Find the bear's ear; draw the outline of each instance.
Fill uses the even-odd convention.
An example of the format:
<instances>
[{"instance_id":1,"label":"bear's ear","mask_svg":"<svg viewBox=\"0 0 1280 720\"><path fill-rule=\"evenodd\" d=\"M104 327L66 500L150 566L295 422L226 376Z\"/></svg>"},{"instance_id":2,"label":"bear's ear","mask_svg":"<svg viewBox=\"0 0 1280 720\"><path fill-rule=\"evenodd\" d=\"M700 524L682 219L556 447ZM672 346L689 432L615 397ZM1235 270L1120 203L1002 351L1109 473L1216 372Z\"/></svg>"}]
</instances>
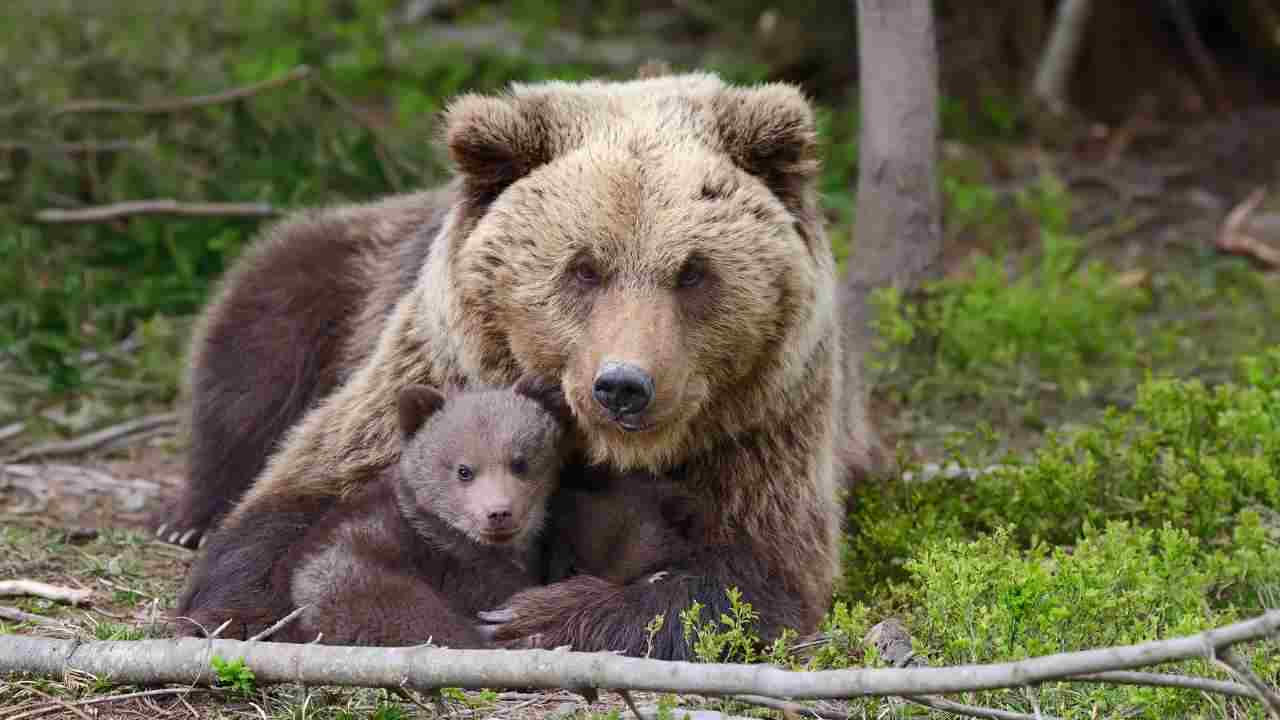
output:
<instances>
[{"instance_id":1,"label":"bear's ear","mask_svg":"<svg viewBox=\"0 0 1280 720\"><path fill-rule=\"evenodd\" d=\"M455 99L444 112L444 138L451 156L461 172L469 195L480 205L486 205L508 186L551 159L551 143L547 118L536 118L537 103L529 99L468 94Z\"/></svg>"},{"instance_id":2,"label":"bear's ear","mask_svg":"<svg viewBox=\"0 0 1280 720\"><path fill-rule=\"evenodd\" d=\"M435 389L425 385L410 385L401 390L397 404L400 429L402 437L407 439L417 433L428 418L444 406L445 400L443 395Z\"/></svg>"},{"instance_id":3,"label":"bear's ear","mask_svg":"<svg viewBox=\"0 0 1280 720\"><path fill-rule=\"evenodd\" d=\"M794 212L803 208L808 187L819 172L817 133L812 108L798 89L790 85L775 83L751 88L727 88L714 97L713 107L718 133L725 151L741 169L759 178Z\"/></svg>"},{"instance_id":4,"label":"bear's ear","mask_svg":"<svg viewBox=\"0 0 1280 720\"><path fill-rule=\"evenodd\" d=\"M567 424L572 420L572 411L565 396L562 386L556 379L537 373L529 372L519 378L513 387L514 392L535 401L551 414L559 422Z\"/></svg>"}]
</instances>

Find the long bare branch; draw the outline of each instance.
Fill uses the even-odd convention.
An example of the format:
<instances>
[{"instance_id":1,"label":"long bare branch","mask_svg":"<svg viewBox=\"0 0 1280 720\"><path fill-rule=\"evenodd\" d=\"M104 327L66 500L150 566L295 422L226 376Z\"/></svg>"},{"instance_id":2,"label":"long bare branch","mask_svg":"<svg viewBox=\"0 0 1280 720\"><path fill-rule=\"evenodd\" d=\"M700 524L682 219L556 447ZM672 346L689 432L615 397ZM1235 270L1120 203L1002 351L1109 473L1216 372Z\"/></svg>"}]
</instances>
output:
<instances>
[{"instance_id":1,"label":"long bare branch","mask_svg":"<svg viewBox=\"0 0 1280 720\"><path fill-rule=\"evenodd\" d=\"M1117 647L1051 655L1013 662L940 668L866 669L796 672L763 665L694 664L623 657L612 654L545 651L454 650L429 647L395 648L350 647L192 639L84 643L26 636L0 636L0 673L23 672L58 678L72 669L126 683L208 683L211 656L242 657L260 681L376 687L406 687L425 690L447 687L480 688L596 688L719 695L752 695L796 699L828 699L890 695L911 696L1026 686L1096 672L1131 669L1173 661L1204 657L1208 647L1218 652L1233 645L1269 637L1280 630L1280 610L1274 610L1252 619L1190 636Z\"/></svg>"},{"instance_id":2,"label":"long bare branch","mask_svg":"<svg viewBox=\"0 0 1280 720\"><path fill-rule=\"evenodd\" d=\"M88 452L98 449L117 439L157 428L178 424L179 416L175 413L163 413L146 416L115 425L66 441L53 442L30 447L19 451L5 461L10 462L20 462L32 458L65 456Z\"/></svg>"},{"instance_id":3,"label":"long bare branch","mask_svg":"<svg viewBox=\"0 0 1280 720\"><path fill-rule=\"evenodd\" d=\"M186 217L272 217L280 212L268 203L228 203L182 202L172 199L151 199L72 209L46 209L38 211L34 216L37 221L50 224L97 223L136 215L162 215Z\"/></svg>"},{"instance_id":4,"label":"long bare branch","mask_svg":"<svg viewBox=\"0 0 1280 720\"><path fill-rule=\"evenodd\" d=\"M208 95L163 99L147 102L133 102L97 99L73 101L54 110L53 115L97 113L159 114L172 113L201 107L226 103L245 98L306 78L312 73L308 66L303 65L294 68L285 74L256 83Z\"/></svg>"}]
</instances>

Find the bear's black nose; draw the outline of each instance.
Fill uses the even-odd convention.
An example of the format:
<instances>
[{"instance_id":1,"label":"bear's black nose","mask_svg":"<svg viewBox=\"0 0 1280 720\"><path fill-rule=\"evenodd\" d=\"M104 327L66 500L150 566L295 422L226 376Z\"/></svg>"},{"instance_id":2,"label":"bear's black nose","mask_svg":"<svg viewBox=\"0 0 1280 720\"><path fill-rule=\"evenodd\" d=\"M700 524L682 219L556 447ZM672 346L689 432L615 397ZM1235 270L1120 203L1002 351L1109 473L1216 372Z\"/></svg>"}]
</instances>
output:
<instances>
[{"instance_id":1,"label":"bear's black nose","mask_svg":"<svg viewBox=\"0 0 1280 720\"><path fill-rule=\"evenodd\" d=\"M652 377L640 368L625 363L605 362L600 368L595 378L593 389L593 394L597 402L604 408L617 415L633 415L641 412L648 407L654 396L654 385Z\"/></svg>"}]
</instances>

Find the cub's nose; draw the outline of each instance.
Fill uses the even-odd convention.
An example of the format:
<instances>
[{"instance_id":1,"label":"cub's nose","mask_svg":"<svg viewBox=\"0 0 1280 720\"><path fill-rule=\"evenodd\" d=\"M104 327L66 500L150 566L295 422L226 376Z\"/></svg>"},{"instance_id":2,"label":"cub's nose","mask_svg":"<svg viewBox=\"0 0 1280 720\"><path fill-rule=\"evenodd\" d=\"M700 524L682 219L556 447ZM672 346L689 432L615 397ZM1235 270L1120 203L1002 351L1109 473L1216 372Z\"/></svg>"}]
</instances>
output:
<instances>
[{"instance_id":1,"label":"cub's nose","mask_svg":"<svg viewBox=\"0 0 1280 720\"><path fill-rule=\"evenodd\" d=\"M606 362L600 368L595 378L593 388L593 397L602 407L616 415L631 415L639 413L647 408L654 396L654 383L652 377L642 369L626 363Z\"/></svg>"},{"instance_id":2,"label":"cub's nose","mask_svg":"<svg viewBox=\"0 0 1280 720\"><path fill-rule=\"evenodd\" d=\"M487 514L487 520L490 528L496 530L511 529L514 525L514 520L512 511L509 508L503 507L501 508L491 508Z\"/></svg>"}]
</instances>

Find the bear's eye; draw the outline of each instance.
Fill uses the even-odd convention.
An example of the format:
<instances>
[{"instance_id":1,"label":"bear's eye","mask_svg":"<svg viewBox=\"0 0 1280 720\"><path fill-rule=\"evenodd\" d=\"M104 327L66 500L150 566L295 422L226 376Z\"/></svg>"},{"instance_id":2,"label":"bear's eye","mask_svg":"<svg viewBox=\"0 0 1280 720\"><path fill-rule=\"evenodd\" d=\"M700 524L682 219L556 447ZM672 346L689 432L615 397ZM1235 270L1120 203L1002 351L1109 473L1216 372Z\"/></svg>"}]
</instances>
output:
<instances>
[{"instance_id":1,"label":"bear's eye","mask_svg":"<svg viewBox=\"0 0 1280 720\"><path fill-rule=\"evenodd\" d=\"M699 262L688 262L681 270L677 278L677 285L681 288L692 288L701 285L705 278L705 271Z\"/></svg>"},{"instance_id":2,"label":"bear's eye","mask_svg":"<svg viewBox=\"0 0 1280 720\"><path fill-rule=\"evenodd\" d=\"M521 457L519 457L512 460L510 467L513 474L517 476L522 476L527 472L528 468L527 460Z\"/></svg>"},{"instance_id":3,"label":"bear's eye","mask_svg":"<svg viewBox=\"0 0 1280 720\"><path fill-rule=\"evenodd\" d=\"M600 284L601 280L600 273L589 263L585 261L580 261L574 265L573 271L575 279L580 283L586 286L595 286Z\"/></svg>"},{"instance_id":4,"label":"bear's eye","mask_svg":"<svg viewBox=\"0 0 1280 720\"><path fill-rule=\"evenodd\" d=\"M474 476L472 469L464 464L458 466L457 473L458 478L462 483L470 482Z\"/></svg>"}]
</instances>

